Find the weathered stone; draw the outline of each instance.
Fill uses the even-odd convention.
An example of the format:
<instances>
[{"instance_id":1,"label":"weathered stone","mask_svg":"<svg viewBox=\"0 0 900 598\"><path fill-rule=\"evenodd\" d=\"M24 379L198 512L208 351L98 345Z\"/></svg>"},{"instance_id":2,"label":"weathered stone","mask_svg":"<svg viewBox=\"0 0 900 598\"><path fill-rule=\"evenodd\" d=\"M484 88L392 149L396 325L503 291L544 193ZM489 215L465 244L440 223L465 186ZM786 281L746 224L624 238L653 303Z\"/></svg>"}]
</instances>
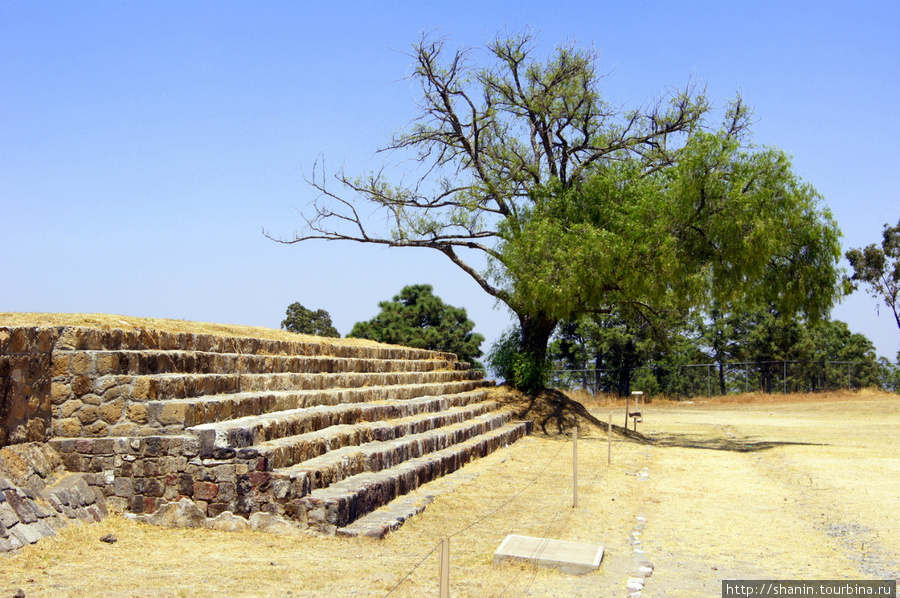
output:
<instances>
[{"instance_id":1,"label":"weathered stone","mask_svg":"<svg viewBox=\"0 0 900 598\"><path fill-rule=\"evenodd\" d=\"M86 404L97 406L99 407L103 401L100 396L92 393L87 393L82 396L81 400Z\"/></svg>"},{"instance_id":2,"label":"weathered stone","mask_svg":"<svg viewBox=\"0 0 900 598\"><path fill-rule=\"evenodd\" d=\"M56 533L52 527L48 523L46 519L40 519L29 526L37 533L42 537L48 537L56 535Z\"/></svg>"},{"instance_id":3,"label":"weathered stone","mask_svg":"<svg viewBox=\"0 0 900 598\"><path fill-rule=\"evenodd\" d=\"M218 485L210 482L197 482L193 484L193 497L198 500L208 501L214 499L218 494Z\"/></svg>"},{"instance_id":4,"label":"weathered stone","mask_svg":"<svg viewBox=\"0 0 900 598\"><path fill-rule=\"evenodd\" d=\"M30 525L26 524L19 524L9 530L11 536L15 536L23 545L33 544L39 541L42 537L40 533Z\"/></svg>"},{"instance_id":5,"label":"weathered stone","mask_svg":"<svg viewBox=\"0 0 900 598\"><path fill-rule=\"evenodd\" d=\"M77 415L82 424L86 425L92 423L98 419L100 415L100 409L95 405L84 405L78 410Z\"/></svg>"},{"instance_id":6,"label":"weathered stone","mask_svg":"<svg viewBox=\"0 0 900 598\"><path fill-rule=\"evenodd\" d=\"M144 439L144 454L147 456L159 456L163 451L162 447L163 443L163 439L159 437L148 437Z\"/></svg>"},{"instance_id":7,"label":"weathered stone","mask_svg":"<svg viewBox=\"0 0 900 598\"><path fill-rule=\"evenodd\" d=\"M96 379L94 383L94 392L102 397L104 402L110 401L121 398L127 394L127 387L120 384L116 378L111 376L107 376Z\"/></svg>"},{"instance_id":8,"label":"weathered stone","mask_svg":"<svg viewBox=\"0 0 900 598\"><path fill-rule=\"evenodd\" d=\"M148 420L148 410L147 405L136 403L128 406L126 413L127 420L139 424L146 424Z\"/></svg>"},{"instance_id":9,"label":"weathered stone","mask_svg":"<svg viewBox=\"0 0 900 598\"><path fill-rule=\"evenodd\" d=\"M69 368L69 372L75 375L83 375L89 373L93 366L91 357L89 353L78 352L73 355L70 361Z\"/></svg>"},{"instance_id":10,"label":"weathered stone","mask_svg":"<svg viewBox=\"0 0 900 598\"><path fill-rule=\"evenodd\" d=\"M77 396L81 396L91 392L93 384L91 378L85 375L78 376L72 380L70 386L71 392Z\"/></svg>"},{"instance_id":11,"label":"weathered stone","mask_svg":"<svg viewBox=\"0 0 900 598\"><path fill-rule=\"evenodd\" d=\"M81 433L81 423L75 416L63 419L59 419L54 422L54 429L57 436L66 436L70 437L79 436Z\"/></svg>"},{"instance_id":12,"label":"weathered stone","mask_svg":"<svg viewBox=\"0 0 900 598\"><path fill-rule=\"evenodd\" d=\"M249 531L251 528L247 519L236 515L227 510L220 513L212 519L208 519L208 527L221 531L242 532Z\"/></svg>"},{"instance_id":13,"label":"weathered stone","mask_svg":"<svg viewBox=\"0 0 900 598\"><path fill-rule=\"evenodd\" d=\"M112 401L105 403L100 406L100 417L106 422L112 424L118 422L121 417L124 410L124 401L120 399L117 399Z\"/></svg>"},{"instance_id":14,"label":"weathered stone","mask_svg":"<svg viewBox=\"0 0 900 598\"><path fill-rule=\"evenodd\" d=\"M71 389L67 384L60 382L53 382L51 385L51 403L58 406L73 396Z\"/></svg>"},{"instance_id":15,"label":"weathered stone","mask_svg":"<svg viewBox=\"0 0 900 598\"><path fill-rule=\"evenodd\" d=\"M0 502L0 524L4 525L8 529L19 522L19 517L7 501Z\"/></svg>"},{"instance_id":16,"label":"weathered stone","mask_svg":"<svg viewBox=\"0 0 900 598\"><path fill-rule=\"evenodd\" d=\"M305 533L296 525L269 513L258 512L252 514L249 518L250 525L253 530L281 535L299 536Z\"/></svg>"},{"instance_id":17,"label":"weathered stone","mask_svg":"<svg viewBox=\"0 0 900 598\"><path fill-rule=\"evenodd\" d=\"M96 421L88 425L83 428L84 433L91 436L95 437L99 437L106 436L109 428L107 424L101 421Z\"/></svg>"},{"instance_id":18,"label":"weathered stone","mask_svg":"<svg viewBox=\"0 0 900 598\"><path fill-rule=\"evenodd\" d=\"M96 372L98 375L113 374L117 372L119 367L119 356L115 353L106 353L97 357L96 364Z\"/></svg>"},{"instance_id":19,"label":"weathered stone","mask_svg":"<svg viewBox=\"0 0 900 598\"><path fill-rule=\"evenodd\" d=\"M159 422L164 425L177 424L183 424L185 421L188 404L182 403L168 402L161 407L158 418Z\"/></svg>"},{"instance_id":20,"label":"weathered stone","mask_svg":"<svg viewBox=\"0 0 900 598\"><path fill-rule=\"evenodd\" d=\"M123 513L127 511L130 503L128 499L123 497L111 496L112 497L107 497L106 502L107 508L111 511L118 513Z\"/></svg>"},{"instance_id":21,"label":"weathered stone","mask_svg":"<svg viewBox=\"0 0 900 598\"><path fill-rule=\"evenodd\" d=\"M145 515L138 518L139 521L167 527L201 528L206 526L206 516L199 506L189 499L183 499L175 503L169 503L160 507L153 515Z\"/></svg>"},{"instance_id":22,"label":"weathered stone","mask_svg":"<svg viewBox=\"0 0 900 598\"><path fill-rule=\"evenodd\" d=\"M217 460L229 460L234 458L236 454L235 449L226 447L222 447L220 448L216 448L213 452L213 457Z\"/></svg>"},{"instance_id":23,"label":"weathered stone","mask_svg":"<svg viewBox=\"0 0 900 598\"><path fill-rule=\"evenodd\" d=\"M52 357L51 375L55 378L66 374L69 366L70 358L68 354L62 353L54 353Z\"/></svg>"},{"instance_id":24,"label":"weathered stone","mask_svg":"<svg viewBox=\"0 0 900 598\"><path fill-rule=\"evenodd\" d=\"M20 496L16 490L8 490L4 492L8 504L16 514L18 520L24 523L28 524L32 523L38 519L37 515L33 509L30 502L26 497Z\"/></svg>"},{"instance_id":25,"label":"weathered stone","mask_svg":"<svg viewBox=\"0 0 900 598\"><path fill-rule=\"evenodd\" d=\"M109 429L109 434L113 436L132 436L138 433L139 427L137 424L130 422L123 422L114 425Z\"/></svg>"},{"instance_id":26,"label":"weathered stone","mask_svg":"<svg viewBox=\"0 0 900 598\"><path fill-rule=\"evenodd\" d=\"M84 404L80 399L73 398L64 402L58 409L59 417L64 418L70 417L78 411Z\"/></svg>"},{"instance_id":27,"label":"weathered stone","mask_svg":"<svg viewBox=\"0 0 900 598\"><path fill-rule=\"evenodd\" d=\"M215 479L218 482L236 482L236 477L234 465L220 465L213 468Z\"/></svg>"}]
</instances>

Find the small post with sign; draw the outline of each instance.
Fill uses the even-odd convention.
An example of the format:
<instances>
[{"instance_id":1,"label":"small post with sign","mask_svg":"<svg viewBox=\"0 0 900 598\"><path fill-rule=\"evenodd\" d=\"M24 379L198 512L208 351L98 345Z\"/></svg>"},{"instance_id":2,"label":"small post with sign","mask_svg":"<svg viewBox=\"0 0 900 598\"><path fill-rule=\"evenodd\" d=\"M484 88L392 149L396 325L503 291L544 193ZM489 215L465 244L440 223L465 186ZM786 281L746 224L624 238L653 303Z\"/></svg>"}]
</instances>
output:
<instances>
[{"instance_id":1,"label":"small post with sign","mask_svg":"<svg viewBox=\"0 0 900 598\"><path fill-rule=\"evenodd\" d=\"M626 422L626 430L627 428L627 417L631 417L633 420L633 428L635 432L637 423L642 421L642 415L640 411L640 400L642 396L642 391L633 391L631 394L635 396L635 412L627 413Z\"/></svg>"}]
</instances>

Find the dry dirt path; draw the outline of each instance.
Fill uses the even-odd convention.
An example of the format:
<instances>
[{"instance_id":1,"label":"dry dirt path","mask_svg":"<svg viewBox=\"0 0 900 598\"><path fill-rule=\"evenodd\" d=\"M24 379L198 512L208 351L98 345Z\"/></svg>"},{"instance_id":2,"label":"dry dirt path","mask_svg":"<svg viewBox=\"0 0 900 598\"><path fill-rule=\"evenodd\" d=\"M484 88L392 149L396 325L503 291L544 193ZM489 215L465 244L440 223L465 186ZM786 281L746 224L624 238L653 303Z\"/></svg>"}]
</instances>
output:
<instances>
[{"instance_id":1,"label":"dry dirt path","mask_svg":"<svg viewBox=\"0 0 900 598\"><path fill-rule=\"evenodd\" d=\"M900 401L878 401L645 409L645 420L666 446L653 447L649 461L649 476L643 498L648 525L643 540L655 570L642 596L720 596L722 579L887 579L900 577L900 454L897 438L900 431Z\"/></svg>"}]
</instances>

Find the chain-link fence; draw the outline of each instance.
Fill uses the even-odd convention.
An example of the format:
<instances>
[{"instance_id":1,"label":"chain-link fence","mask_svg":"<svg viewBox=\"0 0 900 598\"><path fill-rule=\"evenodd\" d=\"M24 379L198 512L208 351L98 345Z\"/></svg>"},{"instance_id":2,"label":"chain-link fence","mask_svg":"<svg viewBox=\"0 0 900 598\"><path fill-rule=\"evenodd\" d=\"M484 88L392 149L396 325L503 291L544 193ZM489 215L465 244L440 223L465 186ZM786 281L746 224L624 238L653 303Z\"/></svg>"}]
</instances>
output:
<instances>
[{"instance_id":1,"label":"chain-link fence","mask_svg":"<svg viewBox=\"0 0 900 598\"><path fill-rule=\"evenodd\" d=\"M572 390L583 389L593 393L629 394L632 388L653 395L664 395L676 397L715 396L726 394L755 392L776 393L814 392L843 389L878 388L890 392L900 392L900 366L882 361L877 362L845 361L784 361L777 361L668 365L653 365L631 368L576 370L555 370L551 372L551 383L553 387Z\"/></svg>"}]
</instances>

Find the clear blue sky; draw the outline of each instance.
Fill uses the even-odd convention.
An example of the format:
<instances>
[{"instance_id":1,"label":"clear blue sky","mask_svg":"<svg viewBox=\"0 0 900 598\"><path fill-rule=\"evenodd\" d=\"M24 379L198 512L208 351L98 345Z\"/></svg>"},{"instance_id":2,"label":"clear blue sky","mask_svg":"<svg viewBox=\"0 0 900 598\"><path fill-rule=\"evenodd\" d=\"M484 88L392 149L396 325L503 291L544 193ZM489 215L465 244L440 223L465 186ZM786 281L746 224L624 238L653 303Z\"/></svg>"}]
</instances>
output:
<instances>
[{"instance_id":1,"label":"clear blue sky","mask_svg":"<svg viewBox=\"0 0 900 598\"><path fill-rule=\"evenodd\" d=\"M0 311L95 312L278 327L289 302L329 310L340 333L377 313L377 304L411 283L430 283L446 302L466 308L480 331L492 341L510 322L509 315L439 253L320 242L283 247L262 237L261 228L287 236L301 224L297 212L316 196L302 179L320 155L330 170L342 166L355 173L378 167L384 159L374 151L415 115L416 87L404 79L411 61L404 53L422 32L437 31L456 45L480 45L500 31L539 30L542 50L569 39L601 49L607 100L634 108L692 77L707 85L710 97L719 108L739 91L756 112L755 142L782 147L794 156L796 171L822 193L842 229L845 249L878 242L883 225L900 219L900 2L887 1L780 1L408 2L63 2L0 1ZM876 314L877 301L859 291L832 314L874 341L880 354L893 359L900 347L900 334L885 307Z\"/></svg>"}]
</instances>

